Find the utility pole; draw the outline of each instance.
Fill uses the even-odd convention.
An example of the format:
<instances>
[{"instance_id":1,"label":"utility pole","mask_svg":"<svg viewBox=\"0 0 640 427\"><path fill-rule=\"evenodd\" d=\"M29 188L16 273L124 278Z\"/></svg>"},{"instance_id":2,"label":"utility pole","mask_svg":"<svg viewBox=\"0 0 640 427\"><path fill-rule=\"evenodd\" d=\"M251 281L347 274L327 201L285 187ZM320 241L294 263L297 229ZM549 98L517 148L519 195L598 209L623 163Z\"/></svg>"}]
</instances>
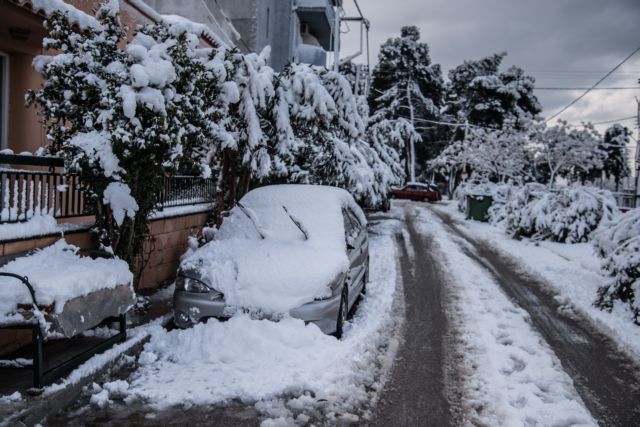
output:
<instances>
[{"instance_id":1,"label":"utility pole","mask_svg":"<svg viewBox=\"0 0 640 427\"><path fill-rule=\"evenodd\" d=\"M340 45L340 20L341 22L340 12L341 8L340 1L337 1L335 10L334 31L334 47L333 45L334 53L334 71L339 73L339 67Z\"/></svg>"},{"instance_id":2,"label":"utility pole","mask_svg":"<svg viewBox=\"0 0 640 427\"><path fill-rule=\"evenodd\" d=\"M640 100L636 97L637 108L637 112L636 125L638 132L638 138L636 142L635 163L635 183L633 205L634 209L639 207L638 200L640 197L639 191L640 159Z\"/></svg>"}]
</instances>

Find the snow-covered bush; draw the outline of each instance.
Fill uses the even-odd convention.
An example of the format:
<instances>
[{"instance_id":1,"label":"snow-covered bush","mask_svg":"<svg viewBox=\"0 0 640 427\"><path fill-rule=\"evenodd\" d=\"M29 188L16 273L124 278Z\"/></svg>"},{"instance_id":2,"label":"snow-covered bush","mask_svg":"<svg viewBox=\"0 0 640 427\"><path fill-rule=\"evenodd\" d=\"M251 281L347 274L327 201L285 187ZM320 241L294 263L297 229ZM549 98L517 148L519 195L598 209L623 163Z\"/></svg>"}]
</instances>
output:
<instances>
[{"instance_id":1,"label":"snow-covered bush","mask_svg":"<svg viewBox=\"0 0 640 427\"><path fill-rule=\"evenodd\" d=\"M497 207L492 212L492 222L501 224L507 232L515 237L522 236L571 243L584 242L590 240L592 232L602 224L614 219L619 213L615 200L610 192L589 187L578 186L572 187L566 187L554 190L538 184L528 184L513 192L509 201L501 207Z\"/></svg>"},{"instance_id":2,"label":"snow-covered bush","mask_svg":"<svg viewBox=\"0 0 640 427\"><path fill-rule=\"evenodd\" d=\"M617 299L628 304L633 313L635 323L640 324L640 209L634 209L600 228L596 234L593 243L599 255L603 257L602 268L611 276L611 282L600 288L596 304L601 308L611 311Z\"/></svg>"},{"instance_id":3,"label":"snow-covered bush","mask_svg":"<svg viewBox=\"0 0 640 427\"><path fill-rule=\"evenodd\" d=\"M145 238L148 234L148 216L155 209L159 190L163 187L163 175L175 169L184 152L210 139L214 116L206 112L207 101L201 94L217 86L217 81L209 77L204 85L206 70L195 68L198 39L195 35L160 24L140 27L131 41L125 44L126 29L120 23L118 2L113 0L103 4L96 14L97 25L86 28L75 26L67 14L55 10L47 19L48 37L44 39L43 49L53 54L36 57L34 65L44 78L42 88L27 93L27 103L38 106L50 143L46 151L64 158L66 169L78 173L84 186L85 202L90 205L96 216L95 232L101 246L112 251L130 264L134 271L142 267L140 262Z\"/></svg>"}]
</instances>

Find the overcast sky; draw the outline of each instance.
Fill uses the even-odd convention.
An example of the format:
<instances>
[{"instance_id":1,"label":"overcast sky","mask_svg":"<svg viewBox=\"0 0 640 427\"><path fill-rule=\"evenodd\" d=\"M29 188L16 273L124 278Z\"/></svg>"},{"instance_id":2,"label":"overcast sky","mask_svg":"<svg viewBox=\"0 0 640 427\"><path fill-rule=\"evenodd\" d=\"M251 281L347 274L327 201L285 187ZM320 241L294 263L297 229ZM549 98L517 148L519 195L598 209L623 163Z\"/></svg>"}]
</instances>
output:
<instances>
[{"instance_id":1,"label":"overcast sky","mask_svg":"<svg viewBox=\"0 0 640 427\"><path fill-rule=\"evenodd\" d=\"M469 59L476 59L495 53L508 51L503 66L517 65L535 77L538 87L588 87L593 84L640 45L640 0L363 0L359 0L363 13L371 22L370 44L372 64L376 62L380 45L388 38L398 36L402 25L417 25L421 32L421 40L429 44L432 61L442 65L445 78L449 69ZM572 122L589 121L596 122L636 115L637 105L633 96L640 96L640 51L613 75L602 83L600 87L635 87L635 90L593 91L559 117ZM579 95L582 91L536 91L544 109L542 115L547 117ZM343 36L343 57L356 52L359 44L358 27L351 22L351 31ZM348 15L356 15L352 0L343 0ZM627 120L622 123L635 129L635 121ZM354 62L365 62L364 56Z\"/></svg>"}]
</instances>

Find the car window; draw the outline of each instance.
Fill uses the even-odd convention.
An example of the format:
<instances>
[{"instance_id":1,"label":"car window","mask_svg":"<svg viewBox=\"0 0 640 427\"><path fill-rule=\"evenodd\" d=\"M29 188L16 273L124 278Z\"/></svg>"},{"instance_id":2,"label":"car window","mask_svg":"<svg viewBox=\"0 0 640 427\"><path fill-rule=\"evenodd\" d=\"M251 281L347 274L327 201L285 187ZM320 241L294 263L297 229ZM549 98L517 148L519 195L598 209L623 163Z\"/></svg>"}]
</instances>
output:
<instances>
[{"instance_id":1,"label":"car window","mask_svg":"<svg viewBox=\"0 0 640 427\"><path fill-rule=\"evenodd\" d=\"M359 233L361 228L359 222L355 221L349 213L345 210L342 210L345 229L345 240L348 245L352 245Z\"/></svg>"}]
</instances>

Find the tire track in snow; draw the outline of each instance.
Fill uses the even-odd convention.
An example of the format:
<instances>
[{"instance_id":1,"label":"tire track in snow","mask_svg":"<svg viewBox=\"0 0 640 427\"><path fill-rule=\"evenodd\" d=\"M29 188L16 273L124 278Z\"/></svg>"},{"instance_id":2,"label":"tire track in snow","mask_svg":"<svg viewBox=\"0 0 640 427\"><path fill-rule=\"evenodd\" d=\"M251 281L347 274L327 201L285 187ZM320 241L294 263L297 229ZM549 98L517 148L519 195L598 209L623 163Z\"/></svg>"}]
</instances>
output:
<instances>
[{"instance_id":1,"label":"tire track in snow","mask_svg":"<svg viewBox=\"0 0 640 427\"><path fill-rule=\"evenodd\" d=\"M463 401L467 411L465 422L475 425L550 425L559 426L582 425L596 425L594 421L575 390L571 378L564 372L560 363L549 346L533 328L525 311L514 305L502 291L490 273L468 253L468 243L457 236L452 236L441 221L421 208L421 232L434 240L433 250L447 286L455 296L454 309L450 314L460 333L464 387Z\"/></svg>"},{"instance_id":2,"label":"tire track in snow","mask_svg":"<svg viewBox=\"0 0 640 427\"><path fill-rule=\"evenodd\" d=\"M565 371L573 380L575 388L591 413L601 425L612 426L631 426L638 425L640 418L640 387L639 368L631 358L617 350L616 344L608 337L591 325L589 320L578 314L564 312L561 306L547 290L548 286L539 280L530 276L514 261L487 245L472 238L455 225L455 221L447 214L431 208L431 213L439 218L466 254L489 272L507 295L529 314L532 324L550 346L561 363Z\"/></svg>"}]
</instances>

